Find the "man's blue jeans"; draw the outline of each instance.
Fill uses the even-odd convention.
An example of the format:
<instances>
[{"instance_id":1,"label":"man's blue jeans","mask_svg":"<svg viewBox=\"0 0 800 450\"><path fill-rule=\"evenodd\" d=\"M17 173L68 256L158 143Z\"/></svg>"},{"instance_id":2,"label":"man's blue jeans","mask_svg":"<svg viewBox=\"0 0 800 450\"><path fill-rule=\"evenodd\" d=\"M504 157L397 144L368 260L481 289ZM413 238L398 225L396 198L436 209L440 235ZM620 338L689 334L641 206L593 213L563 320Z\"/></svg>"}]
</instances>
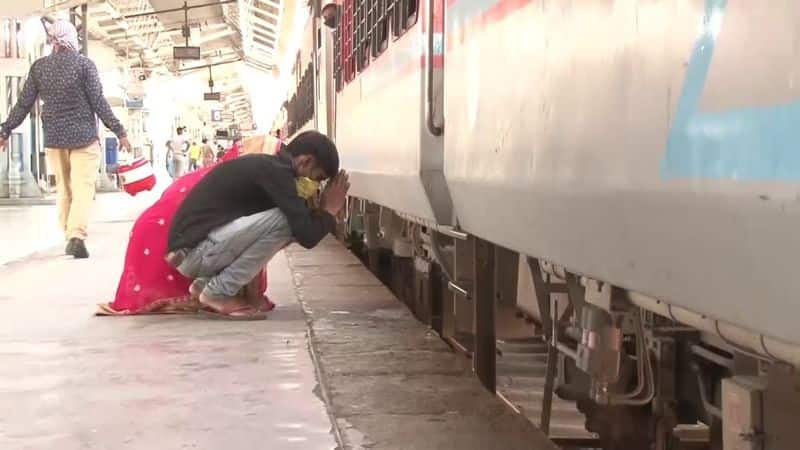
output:
<instances>
[{"instance_id":1,"label":"man's blue jeans","mask_svg":"<svg viewBox=\"0 0 800 450\"><path fill-rule=\"evenodd\" d=\"M178 268L179 272L191 279L209 278L203 293L212 297L229 297L234 296L251 281L275 254L292 240L291 230L284 214L277 208L272 209L237 219L212 231L206 239L189 251Z\"/></svg>"}]
</instances>

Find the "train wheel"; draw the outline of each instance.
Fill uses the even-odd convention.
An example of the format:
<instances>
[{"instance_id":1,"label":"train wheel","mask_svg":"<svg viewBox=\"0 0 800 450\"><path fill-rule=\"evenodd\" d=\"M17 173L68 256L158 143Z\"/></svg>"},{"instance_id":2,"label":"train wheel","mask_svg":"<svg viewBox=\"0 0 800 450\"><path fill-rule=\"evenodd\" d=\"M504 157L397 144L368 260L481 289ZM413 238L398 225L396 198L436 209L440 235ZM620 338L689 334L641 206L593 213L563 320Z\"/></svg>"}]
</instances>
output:
<instances>
[{"instance_id":1,"label":"train wheel","mask_svg":"<svg viewBox=\"0 0 800 450\"><path fill-rule=\"evenodd\" d=\"M634 449L645 450L650 449L652 430L652 417L649 406L638 407L622 406L609 406L599 405L590 400L579 400L577 404L578 408L586 417L586 429L597 434L604 450L630 450Z\"/></svg>"}]
</instances>

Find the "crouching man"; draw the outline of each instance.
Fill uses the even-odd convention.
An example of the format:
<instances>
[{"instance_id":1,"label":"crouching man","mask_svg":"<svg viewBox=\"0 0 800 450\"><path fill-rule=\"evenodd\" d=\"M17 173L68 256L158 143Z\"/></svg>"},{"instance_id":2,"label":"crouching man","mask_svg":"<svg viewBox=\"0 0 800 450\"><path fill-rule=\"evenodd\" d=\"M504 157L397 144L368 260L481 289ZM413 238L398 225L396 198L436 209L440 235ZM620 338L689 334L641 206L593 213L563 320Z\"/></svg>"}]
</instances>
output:
<instances>
[{"instance_id":1,"label":"crouching man","mask_svg":"<svg viewBox=\"0 0 800 450\"><path fill-rule=\"evenodd\" d=\"M265 313L237 294L249 284L276 253L293 240L306 248L314 247L335 228L335 217L344 206L349 185L347 174L339 171L339 155L334 143L323 134L311 131L300 134L277 156L262 154L247 155L220 164L204 177L186 197L173 220L168 239L167 261L184 275L194 280L189 292L202 304L204 314L231 320L260 320L266 317ZM319 209L310 209L304 199L298 195L296 180L304 176L318 182L331 178L322 194Z\"/></svg>"}]
</instances>

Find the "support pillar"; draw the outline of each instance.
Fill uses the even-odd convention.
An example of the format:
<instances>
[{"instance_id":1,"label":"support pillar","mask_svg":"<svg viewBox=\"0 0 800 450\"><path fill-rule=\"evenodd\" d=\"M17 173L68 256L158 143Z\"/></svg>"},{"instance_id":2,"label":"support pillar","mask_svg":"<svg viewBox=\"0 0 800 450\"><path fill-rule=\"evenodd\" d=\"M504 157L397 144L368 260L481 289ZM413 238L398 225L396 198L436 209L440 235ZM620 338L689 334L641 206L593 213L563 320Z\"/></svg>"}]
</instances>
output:
<instances>
[{"instance_id":1,"label":"support pillar","mask_svg":"<svg viewBox=\"0 0 800 450\"><path fill-rule=\"evenodd\" d=\"M5 153L0 155L4 156L4 161L0 168L0 198L7 198L14 199L43 197L31 170L31 159L35 151L31 148L32 144L29 133L23 133L26 128L30 130L31 126L28 118L17 130L11 134ZM0 99L3 103L3 121L7 117L17 100L21 90L23 77L16 73L0 73L2 95ZM20 22L13 18L3 20L8 21L9 39L7 50L1 57L23 61L23 52L18 46L18 40L20 32ZM6 48L4 44L2 48Z\"/></svg>"},{"instance_id":2,"label":"support pillar","mask_svg":"<svg viewBox=\"0 0 800 450\"><path fill-rule=\"evenodd\" d=\"M88 56L88 31L87 27L88 19L88 4L81 4L83 5L76 6L69 9L69 14L70 22L75 26L78 33L78 40L80 47L80 53L85 56Z\"/></svg>"},{"instance_id":3,"label":"support pillar","mask_svg":"<svg viewBox=\"0 0 800 450\"><path fill-rule=\"evenodd\" d=\"M495 250L491 243L475 237L474 256L475 265L474 272L474 287L475 297L474 301L475 315L475 336L474 369L481 382L490 392L494 393L496 388L496 350L495 317Z\"/></svg>"}]
</instances>

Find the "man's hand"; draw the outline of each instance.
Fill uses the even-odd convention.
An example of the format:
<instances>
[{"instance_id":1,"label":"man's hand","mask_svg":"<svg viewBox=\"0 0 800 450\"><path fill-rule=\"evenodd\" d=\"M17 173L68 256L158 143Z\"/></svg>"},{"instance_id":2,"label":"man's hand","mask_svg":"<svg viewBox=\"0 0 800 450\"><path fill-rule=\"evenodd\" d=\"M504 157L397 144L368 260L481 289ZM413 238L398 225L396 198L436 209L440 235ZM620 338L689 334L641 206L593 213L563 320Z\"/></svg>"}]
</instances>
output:
<instances>
[{"instance_id":1,"label":"man's hand","mask_svg":"<svg viewBox=\"0 0 800 450\"><path fill-rule=\"evenodd\" d=\"M0 137L0 152L4 152L6 147L7 139L2 137Z\"/></svg>"},{"instance_id":2,"label":"man's hand","mask_svg":"<svg viewBox=\"0 0 800 450\"><path fill-rule=\"evenodd\" d=\"M346 202L347 193L350 186L348 176L346 172L342 170L332 179L328 182L321 196L321 200L320 204L322 209L328 212L335 217L336 217L343 208Z\"/></svg>"},{"instance_id":3,"label":"man's hand","mask_svg":"<svg viewBox=\"0 0 800 450\"><path fill-rule=\"evenodd\" d=\"M133 151L130 143L127 137L122 137L118 139L120 148L129 152Z\"/></svg>"}]
</instances>

